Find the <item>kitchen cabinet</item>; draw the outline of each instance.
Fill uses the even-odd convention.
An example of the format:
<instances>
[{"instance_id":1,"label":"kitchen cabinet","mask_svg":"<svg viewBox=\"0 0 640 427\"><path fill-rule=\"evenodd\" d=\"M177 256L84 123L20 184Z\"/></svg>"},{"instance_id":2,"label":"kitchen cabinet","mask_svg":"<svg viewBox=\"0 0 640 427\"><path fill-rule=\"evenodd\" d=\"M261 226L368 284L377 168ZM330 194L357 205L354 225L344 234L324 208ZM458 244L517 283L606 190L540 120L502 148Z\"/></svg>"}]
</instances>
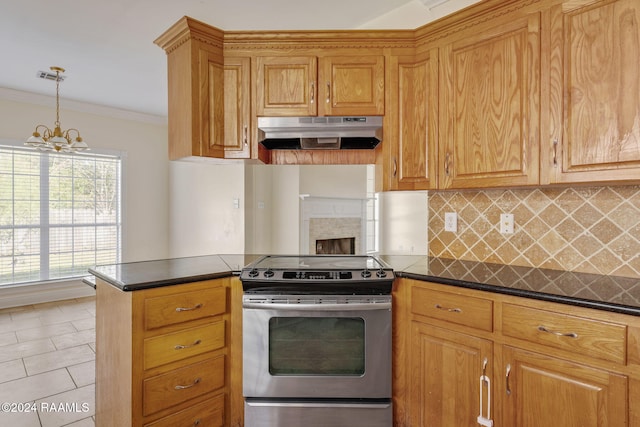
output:
<instances>
[{"instance_id":1,"label":"kitchen cabinet","mask_svg":"<svg viewBox=\"0 0 640 427\"><path fill-rule=\"evenodd\" d=\"M545 178L552 183L612 182L640 179L640 61L640 3L634 0L599 1L583 0L554 5L550 10L549 85L549 128L545 132L542 146L545 159Z\"/></svg>"},{"instance_id":2,"label":"kitchen cabinet","mask_svg":"<svg viewBox=\"0 0 640 427\"><path fill-rule=\"evenodd\" d=\"M482 415L489 414L495 425L530 427L545 425L580 426L640 426L640 415L636 406L640 395L639 318L608 312L408 279L400 279L396 287L394 309L395 325L411 325L395 335L394 360L394 380L411 393L394 388L398 409L394 425L406 426L476 425L482 399Z\"/></svg>"},{"instance_id":3,"label":"kitchen cabinet","mask_svg":"<svg viewBox=\"0 0 640 427\"><path fill-rule=\"evenodd\" d=\"M438 93L437 79L438 75L438 49L434 49L418 56L410 55L390 56L391 89L388 128L384 130L388 137L390 154L387 160L391 163L384 169L389 172L390 177L386 180L391 190L423 190L436 188L436 163L435 159L437 147Z\"/></svg>"},{"instance_id":4,"label":"kitchen cabinet","mask_svg":"<svg viewBox=\"0 0 640 427\"><path fill-rule=\"evenodd\" d=\"M257 56L256 61L257 86L256 91L256 116L293 116L384 115L384 55L310 56Z\"/></svg>"},{"instance_id":5,"label":"kitchen cabinet","mask_svg":"<svg viewBox=\"0 0 640 427\"><path fill-rule=\"evenodd\" d=\"M240 158L249 159L251 155L251 136L250 87L250 57L225 57L224 62L224 142L225 158Z\"/></svg>"},{"instance_id":6,"label":"kitchen cabinet","mask_svg":"<svg viewBox=\"0 0 640 427\"><path fill-rule=\"evenodd\" d=\"M540 15L536 13L526 14L516 11L480 23L447 38L440 49L440 102L439 173L439 188L476 188L525 185L535 185L539 183L540 39Z\"/></svg>"},{"instance_id":7,"label":"kitchen cabinet","mask_svg":"<svg viewBox=\"0 0 640 427\"><path fill-rule=\"evenodd\" d=\"M194 156L224 158L225 153L224 132L224 86L223 31L184 16L154 42L167 52L168 72L168 125L169 159L173 160L185 157Z\"/></svg>"},{"instance_id":8,"label":"kitchen cabinet","mask_svg":"<svg viewBox=\"0 0 640 427\"><path fill-rule=\"evenodd\" d=\"M237 280L225 278L187 284L124 292L105 282L97 279L96 333L96 426L128 425L135 426L193 425L201 423L216 426L242 426L241 383L241 345L233 335L241 332L241 325L232 324L240 319L241 288Z\"/></svg>"}]
</instances>

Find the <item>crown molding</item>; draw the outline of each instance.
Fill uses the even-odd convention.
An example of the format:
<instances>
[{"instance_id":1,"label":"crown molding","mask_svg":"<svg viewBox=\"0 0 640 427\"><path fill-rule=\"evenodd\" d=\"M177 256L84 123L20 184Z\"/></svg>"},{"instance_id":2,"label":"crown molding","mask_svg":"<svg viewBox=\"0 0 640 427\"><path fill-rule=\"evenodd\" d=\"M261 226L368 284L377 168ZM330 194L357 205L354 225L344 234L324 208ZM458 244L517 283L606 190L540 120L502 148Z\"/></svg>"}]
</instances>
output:
<instances>
[{"instance_id":1,"label":"crown molding","mask_svg":"<svg viewBox=\"0 0 640 427\"><path fill-rule=\"evenodd\" d=\"M118 119L134 121L159 125L167 125L167 117L133 111L68 99L63 99L64 109L73 111L93 114ZM0 87L0 99L50 107L55 106L55 97L12 89Z\"/></svg>"}]
</instances>

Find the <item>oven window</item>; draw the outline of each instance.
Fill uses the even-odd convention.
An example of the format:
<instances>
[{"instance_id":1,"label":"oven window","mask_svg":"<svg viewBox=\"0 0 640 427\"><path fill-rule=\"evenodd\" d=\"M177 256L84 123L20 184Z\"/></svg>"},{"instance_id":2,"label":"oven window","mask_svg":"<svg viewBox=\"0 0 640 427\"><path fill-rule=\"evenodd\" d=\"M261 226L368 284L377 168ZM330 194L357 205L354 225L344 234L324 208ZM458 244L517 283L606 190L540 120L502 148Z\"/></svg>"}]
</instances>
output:
<instances>
[{"instance_id":1,"label":"oven window","mask_svg":"<svg viewBox=\"0 0 640 427\"><path fill-rule=\"evenodd\" d=\"M269 322L269 370L271 375L349 375L360 376L364 374L365 368L365 330L364 319L360 318L330 317L272 317Z\"/></svg>"}]
</instances>

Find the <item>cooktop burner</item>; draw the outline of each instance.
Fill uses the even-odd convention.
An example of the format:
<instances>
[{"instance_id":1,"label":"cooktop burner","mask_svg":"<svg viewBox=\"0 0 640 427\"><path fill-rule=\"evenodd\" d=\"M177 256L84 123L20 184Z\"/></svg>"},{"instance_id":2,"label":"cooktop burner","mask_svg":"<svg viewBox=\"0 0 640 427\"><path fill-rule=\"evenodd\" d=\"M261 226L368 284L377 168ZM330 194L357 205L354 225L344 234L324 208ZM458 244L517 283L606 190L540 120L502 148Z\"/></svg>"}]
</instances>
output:
<instances>
[{"instance_id":1,"label":"cooktop burner","mask_svg":"<svg viewBox=\"0 0 640 427\"><path fill-rule=\"evenodd\" d=\"M243 269L240 276L244 291L254 293L305 294L389 294L395 277L392 269L373 256L347 255L272 255L263 257Z\"/></svg>"}]
</instances>

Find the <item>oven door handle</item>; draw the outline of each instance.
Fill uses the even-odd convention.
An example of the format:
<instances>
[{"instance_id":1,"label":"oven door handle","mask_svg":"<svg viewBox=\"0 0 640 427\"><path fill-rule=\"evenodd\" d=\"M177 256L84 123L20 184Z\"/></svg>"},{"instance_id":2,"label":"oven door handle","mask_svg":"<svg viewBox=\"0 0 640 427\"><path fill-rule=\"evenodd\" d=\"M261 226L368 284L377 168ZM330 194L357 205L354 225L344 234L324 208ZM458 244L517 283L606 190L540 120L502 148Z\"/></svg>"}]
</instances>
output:
<instances>
[{"instance_id":1,"label":"oven door handle","mask_svg":"<svg viewBox=\"0 0 640 427\"><path fill-rule=\"evenodd\" d=\"M281 303L261 303L243 302L243 309L250 309L274 310L291 311L298 311L302 310L307 311L363 311L386 310L391 310L392 305L391 302L367 303L349 303L333 304L329 303L325 304L307 304L293 303L289 304Z\"/></svg>"}]
</instances>

